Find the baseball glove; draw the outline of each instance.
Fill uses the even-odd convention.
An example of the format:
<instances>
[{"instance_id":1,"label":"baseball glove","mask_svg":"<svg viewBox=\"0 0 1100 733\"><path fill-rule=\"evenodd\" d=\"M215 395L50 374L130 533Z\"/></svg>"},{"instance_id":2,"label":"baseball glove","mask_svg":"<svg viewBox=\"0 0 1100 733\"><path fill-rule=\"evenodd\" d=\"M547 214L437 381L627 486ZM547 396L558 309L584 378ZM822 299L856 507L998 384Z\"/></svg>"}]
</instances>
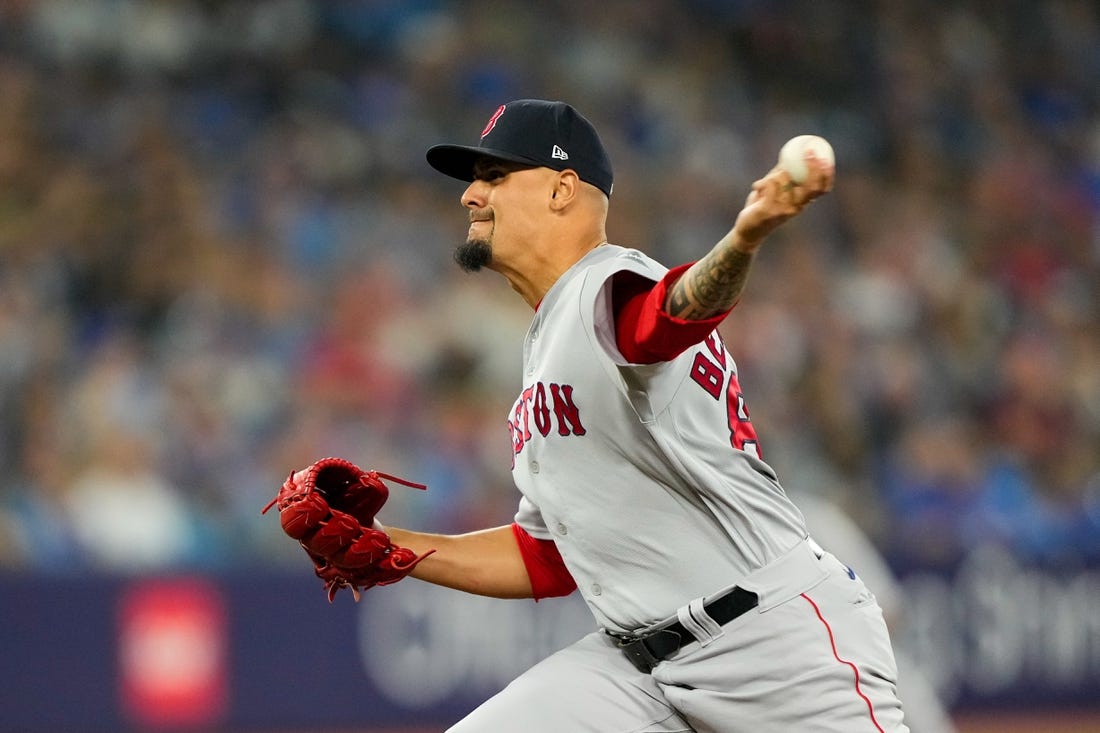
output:
<instances>
[{"instance_id":1,"label":"baseball glove","mask_svg":"<svg viewBox=\"0 0 1100 733\"><path fill-rule=\"evenodd\" d=\"M389 491L382 478L423 490L426 486L374 471L364 471L345 459L330 457L318 461L300 471L292 472L272 501L260 513L266 513L273 505L278 507L282 529L287 535L299 542L314 564L316 573L323 581L330 603L340 588L350 588L357 602L361 591L374 586L394 583L408 575L418 563L435 550L419 555L407 548L396 546L375 521L375 516L388 498Z\"/></svg>"}]
</instances>

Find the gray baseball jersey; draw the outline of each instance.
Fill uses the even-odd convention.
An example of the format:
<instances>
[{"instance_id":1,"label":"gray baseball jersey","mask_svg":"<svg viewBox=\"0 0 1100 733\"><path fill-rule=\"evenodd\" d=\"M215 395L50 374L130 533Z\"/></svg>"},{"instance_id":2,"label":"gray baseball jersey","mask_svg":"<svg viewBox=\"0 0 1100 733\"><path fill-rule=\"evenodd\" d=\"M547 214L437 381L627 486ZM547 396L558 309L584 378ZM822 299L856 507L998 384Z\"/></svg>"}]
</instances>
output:
<instances>
[{"instance_id":1,"label":"gray baseball jersey","mask_svg":"<svg viewBox=\"0 0 1100 733\"><path fill-rule=\"evenodd\" d=\"M647 672L629 662L610 635L596 631L539 663L450 729L450 733L526 732L777 733L811 728L832 733L907 733L895 687L897 674L886 626L874 597L850 569L807 537L803 519L765 463L739 387L735 364L716 332L670 361L645 365L627 363L616 346L610 287L614 273L627 270L658 281L668 270L637 251L605 244L584 257L556 282L538 308L525 341L523 389L510 414L514 479L523 496L515 520L536 538L553 539L599 625L611 632L651 632L676 619L691 637ZM753 610L721 624L709 614L707 602L735 586L759 599Z\"/></svg>"},{"instance_id":2,"label":"gray baseball jersey","mask_svg":"<svg viewBox=\"0 0 1100 733\"><path fill-rule=\"evenodd\" d=\"M515 520L537 539L553 539L599 624L613 631L637 631L669 617L690 600L731 586L784 554L807 536L802 517L763 458L738 382L736 365L716 331L671 361L652 364L627 364L616 346L610 287L613 274L624 269L658 281L668 269L638 251L606 244L590 252L555 283L538 308L524 343L523 389L509 417L514 456L513 476L523 496Z\"/></svg>"}]
</instances>

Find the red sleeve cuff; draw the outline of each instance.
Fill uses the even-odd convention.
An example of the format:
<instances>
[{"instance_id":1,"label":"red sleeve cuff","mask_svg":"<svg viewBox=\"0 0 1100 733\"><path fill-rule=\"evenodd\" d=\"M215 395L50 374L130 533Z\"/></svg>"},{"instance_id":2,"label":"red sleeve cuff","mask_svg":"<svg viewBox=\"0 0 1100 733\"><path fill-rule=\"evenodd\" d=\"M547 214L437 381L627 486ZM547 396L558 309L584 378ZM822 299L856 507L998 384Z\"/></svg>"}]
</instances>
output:
<instances>
[{"instance_id":1,"label":"red sleeve cuff","mask_svg":"<svg viewBox=\"0 0 1100 733\"><path fill-rule=\"evenodd\" d=\"M615 294L616 343L622 356L630 363L652 363L671 360L690 347L700 342L726 318L728 311L704 320L687 320L672 316L663 309L669 289L695 263L686 263L668 271L656 285L638 276L614 282Z\"/></svg>"},{"instance_id":2,"label":"red sleeve cuff","mask_svg":"<svg viewBox=\"0 0 1100 733\"><path fill-rule=\"evenodd\" d=\"M543 598L567 596L578 587L565 565L553 540L541 540L533 537L517 523L513 523L511 527L529 576L533 592L533 597L537 601Z\"/></svg>"}]
</instances>

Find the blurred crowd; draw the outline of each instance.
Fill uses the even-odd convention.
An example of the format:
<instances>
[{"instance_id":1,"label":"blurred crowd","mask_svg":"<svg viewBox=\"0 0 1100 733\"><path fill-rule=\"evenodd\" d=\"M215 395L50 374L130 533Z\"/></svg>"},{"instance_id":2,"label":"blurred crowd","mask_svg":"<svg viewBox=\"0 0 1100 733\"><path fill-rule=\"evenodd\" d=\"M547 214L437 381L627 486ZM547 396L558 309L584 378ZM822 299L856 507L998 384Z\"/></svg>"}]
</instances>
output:
<instances>
[{"instance_id":1,"label":"blurred crowd","mask_svg":"<svg viewBox=\"0 0 1100 733\"><path fill-rule=\"evenodd\" d=\"M899 566L949 566L977 544L995 541L1040 564L1100 561L1100 12L1091 0L772 2L748 0L503 2L496 0L239 0L26 0L0 3L0 565L30 573L301 563L300 551L261 510L292 469L332 454L431 486L425 494L395 486L382 521L448 533L508 522L516 507L505 418L520 384L519 347L531 313L499 276L458 272L450 253L466 232L460 184L430 170L423 152L435 142L472 142L498 104L519 97L566 99L597 123L617 169L608 236L672 265L698 258L731 226L752 181L768 170L786 138L811 131L832 140L839 160L836 190L775 236L759 257L745 297L723 326L768 461L794 496L811 491L843 506Z\"/></svg>"}]
</instances>

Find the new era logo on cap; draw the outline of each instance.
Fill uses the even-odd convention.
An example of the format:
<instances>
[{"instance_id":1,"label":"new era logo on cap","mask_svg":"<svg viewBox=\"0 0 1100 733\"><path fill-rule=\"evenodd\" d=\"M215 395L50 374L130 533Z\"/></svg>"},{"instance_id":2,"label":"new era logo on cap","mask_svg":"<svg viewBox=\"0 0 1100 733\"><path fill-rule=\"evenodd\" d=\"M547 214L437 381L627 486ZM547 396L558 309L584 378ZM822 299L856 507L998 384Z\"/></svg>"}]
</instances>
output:
<instances>
[{"instance_id":1,"label":"new era logo on cap","mask_svg":"<svg viewBox=\"0 0 1100 733\"><path fill-rule=\"evenodd\" d=\"M583 181L595 186L610 197L613 183L613 174L609 158L595 129L590 122L565 102L523 99L500 105L485 124L478 145L435 145L427 151L427 161L438 170L459 180L472 181L475 161L486 157L557 170L573 169Z\"/></svg>"},{"instance_id":2,"label":"new era logo on cap","mask_svg":"<svg viewBox=\"0 0 1100 733\"><path fill-rule=\"evenodd\" d=\"M492 131L497 121L504 112L507 105L501 105L491 117L486 124L480 136L483 139Z\"/></svg>"}]
</instances>

